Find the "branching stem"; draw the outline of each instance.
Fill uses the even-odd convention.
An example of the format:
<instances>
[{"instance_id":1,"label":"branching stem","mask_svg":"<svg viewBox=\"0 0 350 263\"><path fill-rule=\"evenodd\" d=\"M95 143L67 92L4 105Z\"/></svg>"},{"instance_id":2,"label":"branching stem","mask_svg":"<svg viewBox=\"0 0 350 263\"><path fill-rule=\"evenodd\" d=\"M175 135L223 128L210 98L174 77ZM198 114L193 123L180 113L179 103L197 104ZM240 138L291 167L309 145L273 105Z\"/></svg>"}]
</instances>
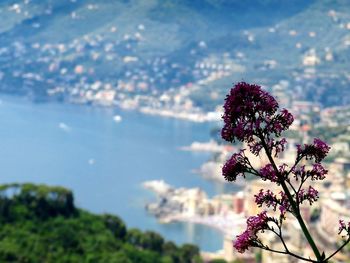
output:
<instances>
[{"instance_id":1,"label":"branching stem","mask_svg":"<svg viewBox=\"0 0 350 263\"><path fill-rule=\"evenodd\" d=\"M313 262L323 262L322 257L317 247L304 222L297 205L294 200L284 180L280 180L280 183L291 205L294 212L294 214L301 228L317 259L317 261L310 261ZM259 137L260 139L266 154L277 175L281 178L281 175L269 149L265 141L264 135L260 132Z\"/></svg>"}]
</instances>

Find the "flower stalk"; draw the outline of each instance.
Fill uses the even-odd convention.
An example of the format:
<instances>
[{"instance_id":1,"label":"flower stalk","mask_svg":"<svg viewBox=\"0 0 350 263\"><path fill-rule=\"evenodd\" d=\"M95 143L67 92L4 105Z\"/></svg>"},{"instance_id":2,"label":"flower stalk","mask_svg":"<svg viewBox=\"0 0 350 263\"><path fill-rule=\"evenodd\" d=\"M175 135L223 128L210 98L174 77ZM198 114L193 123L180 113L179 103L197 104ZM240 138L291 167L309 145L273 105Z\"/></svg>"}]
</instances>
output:
<instances>
[{"instance_id":1,"label":"flower stalk","mask_svg":"<svg viewBox=\"0 0 350 263\"><path fill-rule=\"evenodd\" d=\"M302 217L300 213L300 209L299 208L295 202L283 178L280 178L281 185L284 191L287 196L292 208L293 213L297 220L306 238L314 253L316 258L317 258L318 262L322 262L322 257L313 239L308 230ZM280 173L272 157L271 152L265 142L263 137L260 137L260 139L266 154L276 173Z\"/></svg>"},{"instance_id":2,"label":"flower stalk","mask_svg":"<svg viewBox=\"0 0 350 263\"><path fill-rule=\"evenodd\" d=\"M297 145L297 156L293 166L289 168L287 164L278 164L275 160L284 149L288 141L284 138L279 138L284 131L288 129L294 120L294 116L285 109L279 110L279 106L275 98L258 86L242 82L235 85L225 99L223 120L224 124L221 133L223 139L229 142L240 141L246 143L253 154L258 156L263 149L269 162L258 170L254 168L245 154L245 149L232 155L223 167L223 175L227 181L234 182L239 175L245 177L245 173L250 173L265 181L269 181L282 189L278 195L269 190L265 191L261 189L259 193L255 195L255 202L260 207L265 206L271 208L275 211L279 210L280 214L278 218L271 217L264 211L255 216L250 216L247 220L247 228L242 234L237 236L234 245L238 252L243 253L251 247L255 247L282 254L288 255L308 262L323 263L327 262L345 246L350 240L350 223L346 224L340 220L339 234L346 232L347 237L343 244L334 252L327 257L324 252L321 253L300 212L300 205L307 200L310 206L319 199L318 191L311 186L304 186L312 181L325 179L328 172L321 163L331 149L326 143L316 137L312 144ZM307 258L290 251L283 237L283 223L286 219L286 213L291 213L297 220L306 239L313 251L315 259ZM266 231L272 231L282 243L284 250L276 250L264 245L259 235ZM302 159L313 163L311 170L299 164Z\"/></svg>"}]
</instances>

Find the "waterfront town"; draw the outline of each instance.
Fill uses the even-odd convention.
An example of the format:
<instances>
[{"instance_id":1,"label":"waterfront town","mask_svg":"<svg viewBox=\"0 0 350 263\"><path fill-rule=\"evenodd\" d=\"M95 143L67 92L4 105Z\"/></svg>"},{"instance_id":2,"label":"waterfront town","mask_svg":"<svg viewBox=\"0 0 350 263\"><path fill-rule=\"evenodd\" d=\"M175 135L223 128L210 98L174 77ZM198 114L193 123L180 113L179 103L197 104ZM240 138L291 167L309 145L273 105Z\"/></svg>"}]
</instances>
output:
<instances>
[{"instance_id":1,"label":"waterfront town","mask_svg":"<svg viewBox=\"0 0 350 263\"><path fill-rule=\"evenodd\" d=\"M329 254L336 250L336 244L340 244L341 238L337 235L339 219L346 221L350 221L350 190L350 134L349 123L350 107L338 107L321 109L317 104L304 101L289 101L287 97L282 97L281 88L275 88L275 94L279 94L279 98L292 109L293 114L297 116L290 130L286 135L288 146L280 157L278 162L293 165L296 154L296 143L306 143L316 136L328 140L331 147L330 155L325 161L326 168L329 172L325 181L312 181L313 187L319 191L320 199L311 206L303 203L302 213L313 234L317 237L322 250ZM251 250L250 253L239 254L232 246L232 240L245 229L246 219L249 215L254 215L266 209L266 207L257 207L254 196L259 193L260 189L270 189L277 193L281 191L268 181L256 180L252 177L247 180L239 178L234 183L239 189L235 192L222 194L209 198L205 192L199 188L188 189L184 188L175 189L163 181L150 181L144 183L144 187L156 193L157 201L146 206L148 212L158 218L161 223L169 223L175 221L189 222L207 225L221 231L224 238L222 250L215 253L203 252L203 257L208 259L223 258L229 262L239 258L246 262L255 262L257 250ZM247 148L247 145L235 145L231 146L211 141L206 143L195 142L180 150L205 151L212 152L213 158L203 165L197 172L207 179L225 183L221 173L221 169L226 159L234 152L241 148ZM304 257L312 256L312 250L308 247L297 222L291 218L287 218L285 236L288 246L294 251L302 252ZM265 263L298 262L283 255L262 251L261 260ZM251 153L245 152L253 166L258 168L267 163L267 159L263 156L257 157ZM278 249L281 244L273 235L264 234L263 241L271 248ZM345 262L349 257L349 251L345 249L337 254L332 262ZM274 213L271 208L269 213Z\"/></svg>"},{"instance_id":2,"label":"waterfront town","mask_svg":"<svg viewBox=\"0 0 350 263\"><path fill-rule=\"evenodd\" d=\"M281 24L277 23L267 27L238 31L231 37L235 40L227 47L221 47L208 36L197 38L190 43L181 45L165 38L161 45L157 39L164 26L157 25L147 17L140 21L136 20L126 26L123 19L116 18L96 31L88 32L76 30L80 33L75 37L57 37L49 42L41 36L46 34L44 24L31 18L38 10L32 7L35 3L24 1L0 9L1 14L29 20L18 28L25 35L13 41L4 36L3 44L0 49L1 61L0 69L1 91L29 96L35 101L61 101L76 103L111 106L117 106L123 109L137 109L145 113L191 120L199 122L218 119L217 106L221 104L226 91L223 87L230 85L244 76L253 82L266 87L281 86L293 99L318 101L325 105L348 104L349 98L346 87L349 83L349 73L345 70L330 70L330 65L347 63L342 54L350 47L349 35L350 19L345 12L323 7L320 3L315 3L315 11L325 19L314 21L321 24L316 26L302 27L297 19ZM77 28L110 7L109 4L85 4L72 0L69 5L78 9L65 16L62 22ZM268 53L270 42L287 41L289 53ZM332 32L342 37L332 36L335 41L324 44L319 37L329 32L325 28L332 28ZM46 5L42 11L46 19L55 16L55 5ZM330 90L341 92L336 100ZM181 31L168 30L179 35Z\"/></svg>"}]
</instances>

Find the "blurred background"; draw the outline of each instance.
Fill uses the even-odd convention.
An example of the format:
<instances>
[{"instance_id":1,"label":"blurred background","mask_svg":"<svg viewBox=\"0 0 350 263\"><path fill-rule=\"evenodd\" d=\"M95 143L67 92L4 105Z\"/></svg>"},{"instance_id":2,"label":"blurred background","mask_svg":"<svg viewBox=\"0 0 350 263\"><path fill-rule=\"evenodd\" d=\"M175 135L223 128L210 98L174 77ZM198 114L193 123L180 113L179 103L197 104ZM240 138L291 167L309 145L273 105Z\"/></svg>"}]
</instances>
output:
<instances>
[{"instance_id":1,"label":"blurred background","mask_svg":"<svg viewBox=\"0 0 350 263\"><path fill-rule=\"evenodd\" d=\"M129 228L155 231L178 245L189 243L197 245L207 258L218 257L234 260L236 256L231 250L231 239L243 229L246 213L252 209L246 194L250 191L244 183L226 184L221 177L222 162L241 145L225 145L220 138L221 115L224 99L233 83L241 81L259 84L276 96L282 108L289 108L297 120L286 136L290 142L306 142L315 136L327 140L333 150L328 162L335 167L331 195L336 193L335 202L347 202L346 186L350 164L348 156L350 137L349 126L350 78L350 3L346 0L255 0L247 1L225 0L59 0L2 0L0 4L0 183L30 183L62 186L73 191L76 207L98 214L109 213L119 216ZM322 214L319 209L309 213L314 215L315 224L325 236L335 229L327 229L327 221L317 220ZM293 159L292 147L283 158Z\"/></svg>"}]
</instances>

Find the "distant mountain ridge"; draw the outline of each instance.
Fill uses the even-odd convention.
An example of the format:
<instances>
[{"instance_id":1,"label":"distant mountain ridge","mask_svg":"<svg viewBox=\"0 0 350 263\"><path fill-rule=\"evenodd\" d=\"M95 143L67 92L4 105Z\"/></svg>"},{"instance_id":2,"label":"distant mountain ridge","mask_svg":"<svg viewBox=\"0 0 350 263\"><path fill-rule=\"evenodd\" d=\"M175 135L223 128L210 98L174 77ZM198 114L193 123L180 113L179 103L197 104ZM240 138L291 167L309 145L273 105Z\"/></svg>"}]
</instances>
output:
<instances>
[{"instance_id":1,"label":"distant mountain ridge","mask_svg":"<svg viewBox=\"0 0 350 263\"><path fill-rule=\"evenodd\" d=\"M99 81L110 86L124 96L131 97L137 95L160 94L164 90L195 82L205 77L204 71L194 75L196 65L207 58L213 56L219 57L225 53L229 53L233 62L244 65L247 69L242 75L233 74L229 83L243 79L254 81L260 81L259 73L254 69L269 60L277 60L279 68L267 74L268 81L263 85L273 85L280 77L288 79L294 85L291 72L303 70L302 58L311 48L324 53L325 48L331 48L335 59L339 53L336 67L345 68L349 62L349 58L340 58L349 53L341 41L349 35L347 31L338 29L341 23L346 28L349 18L350 4L345 1L263 0L242 1L234 0L163 0L83 1L79 0L45 1L36 0L17 2L6 0L0 2L0 15L5 18L0 25L0 91L31 96L40 100L70 100L86 96L86 91L94 82ZM327 105L335 104L325 95L314 97L312 92L307 92L309 99L315 100ZM349 96L346 90L347 82L338 90L344 103L348 101ZM316 66L324 75L326 63L328 68L335 63L329 61ZM217 83L210 87L204 87L203 91L228 88L223 81L223 88L217 88ZM339 16L340 24L327 14L332 10ZM235 56L239 53L245 54L245 62ZM313 37L309 36L311 31L321 31ZM341 75L339 79L346 81L346 76ZM91 93L95 96L98 91L93 89ZM321 41L329 36L331 41ZM214 100L210 104L220 103ZM296 49L299 42L301 47ZM195 100L195 104L202 104Z\"/></svg>"}]
</instances>

